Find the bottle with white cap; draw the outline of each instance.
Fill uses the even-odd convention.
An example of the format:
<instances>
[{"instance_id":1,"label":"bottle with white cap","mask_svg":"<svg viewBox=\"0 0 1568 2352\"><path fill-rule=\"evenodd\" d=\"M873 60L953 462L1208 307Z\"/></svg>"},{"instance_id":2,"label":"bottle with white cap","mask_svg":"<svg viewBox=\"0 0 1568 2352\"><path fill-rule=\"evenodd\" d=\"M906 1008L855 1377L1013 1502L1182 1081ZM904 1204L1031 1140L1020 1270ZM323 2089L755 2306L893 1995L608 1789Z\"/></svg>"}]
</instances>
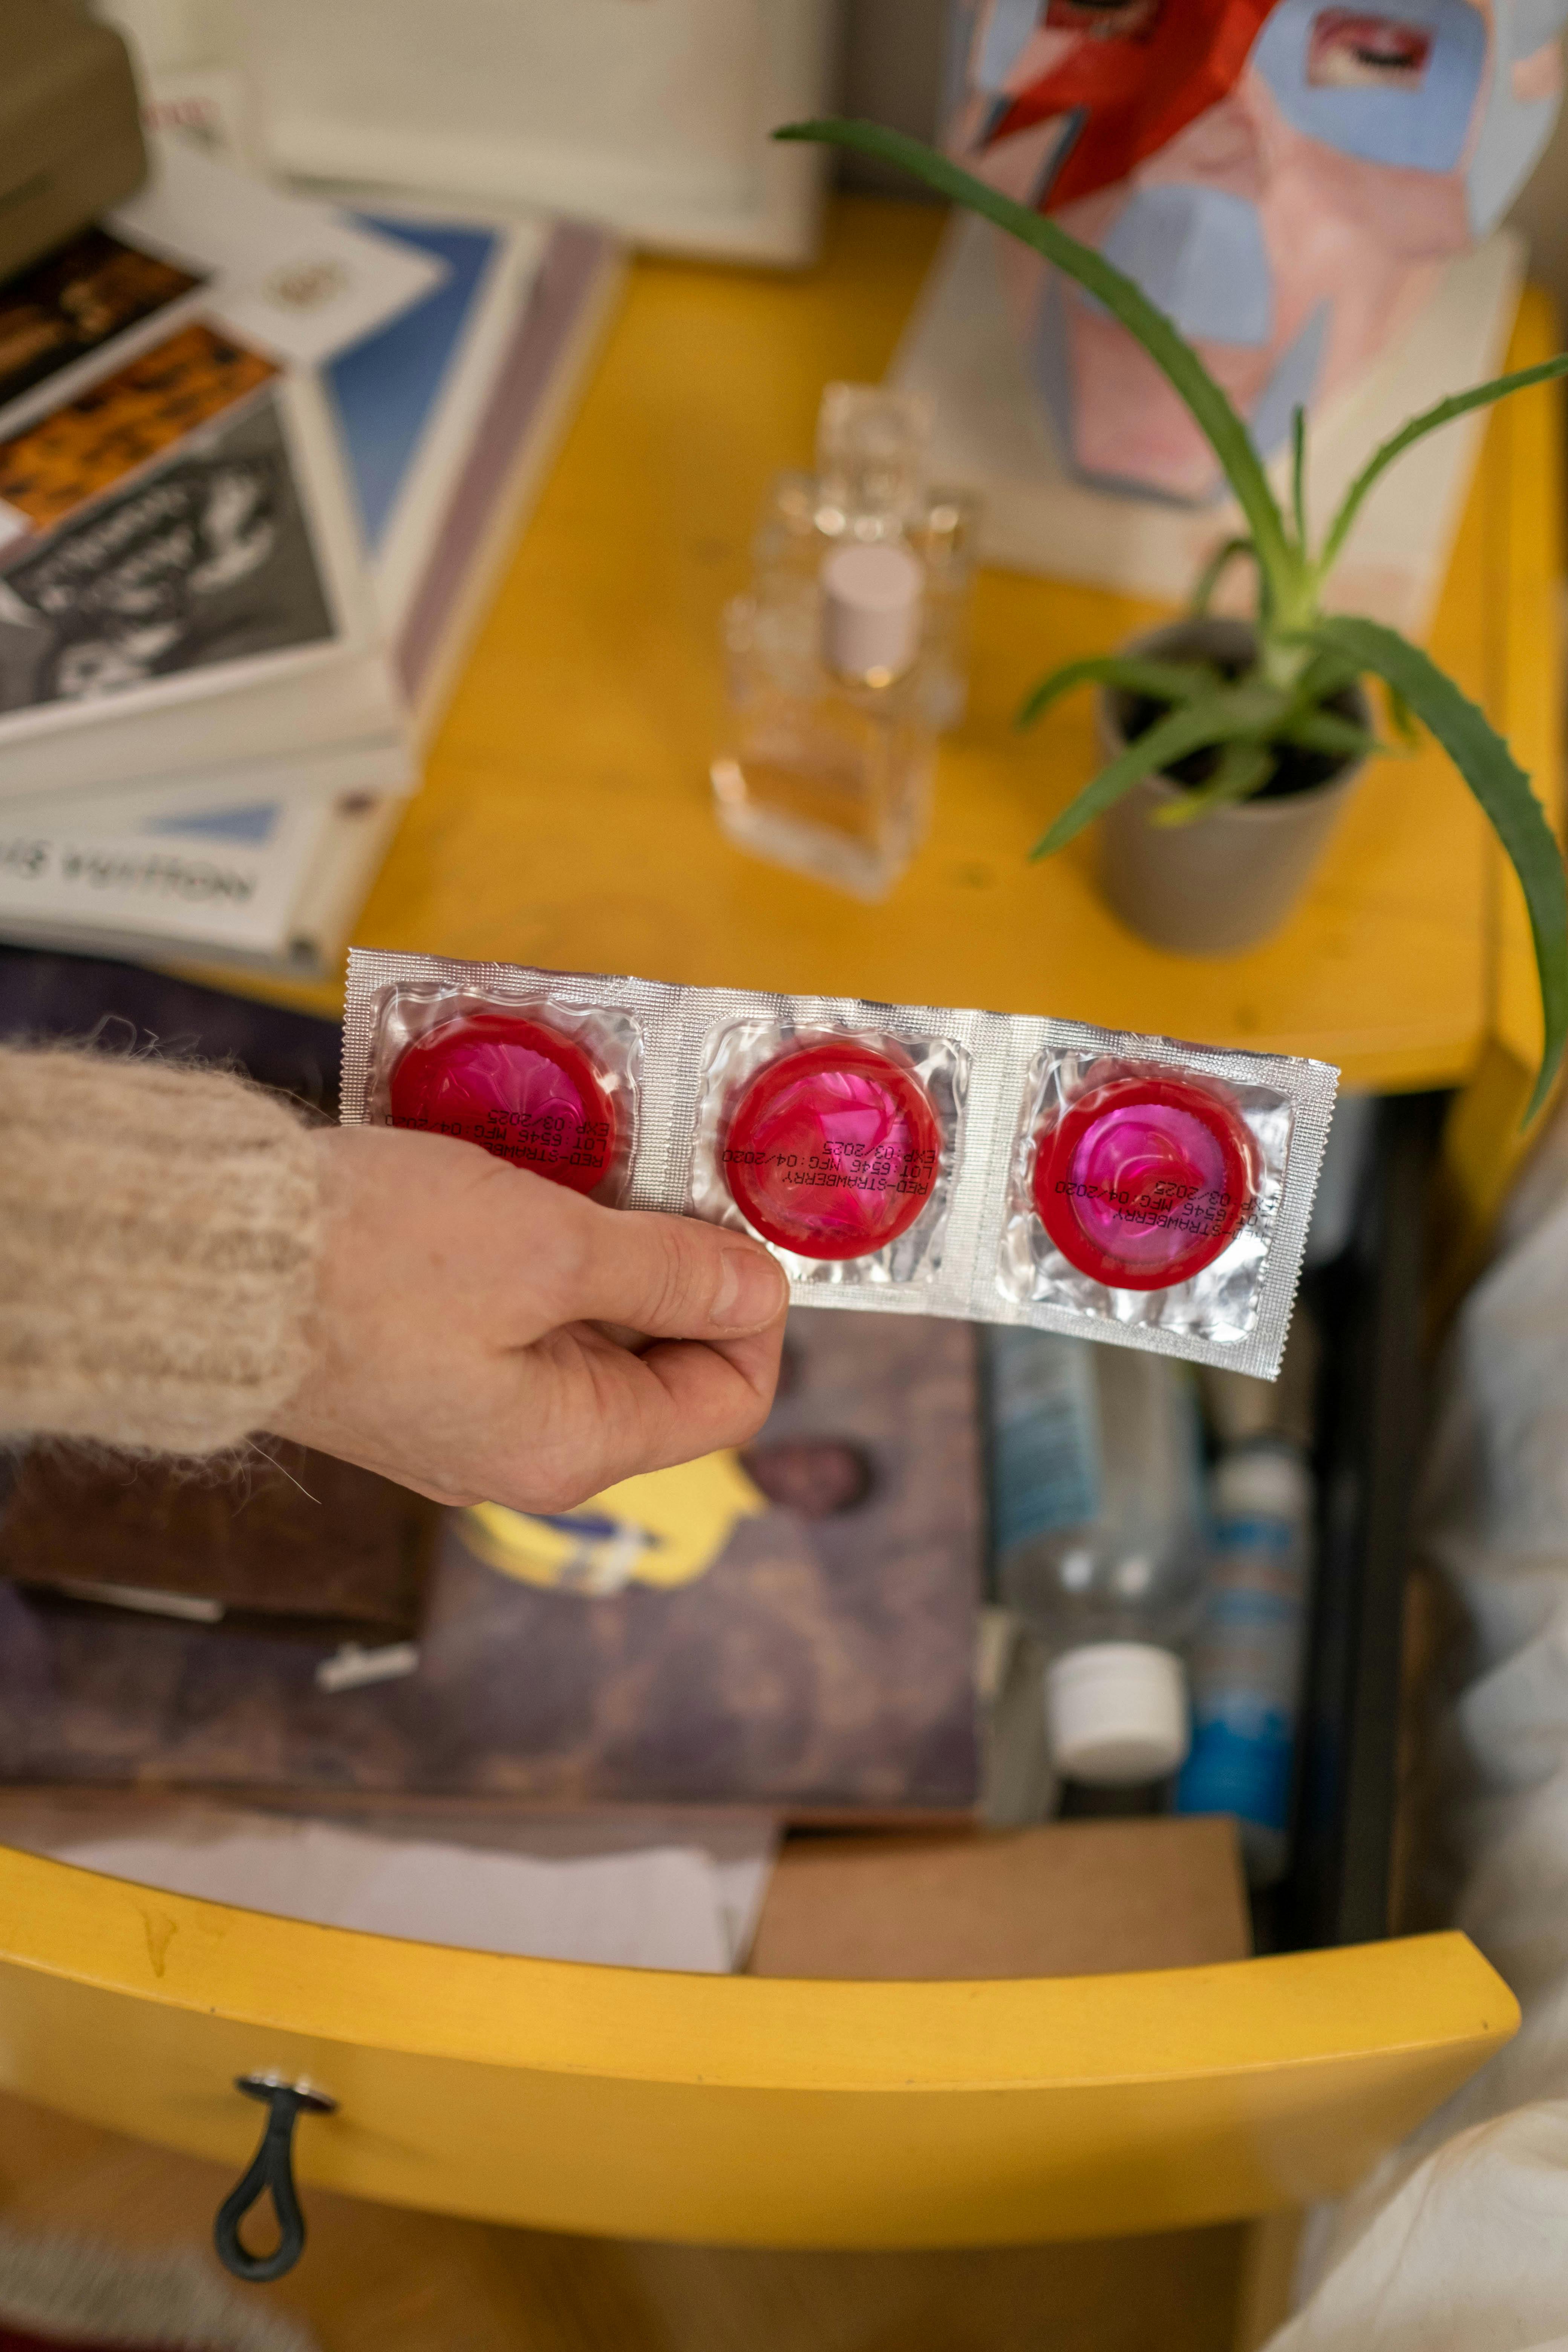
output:
<instances>
[{"instance_id":1,"label":"bottle with white cap","mask_svg":"<svg viewBox=\"0 0 1568 2352\"><path fill-rule=\"evenodd\" d=\"M933 414L929 399L884 386L830 382L821 396L814 470L780 473L771 486L753 550L753 588L725 606L724 633L731 724L711 773L720 824L737 845L871 898L886 895L920 841L926 821L933 737L960 720L967 701L968 615L980 511L973 495L928 482ZM862 548L893 553L893 564L838 569L833 559Z\"/></svg>"},{"instance_id":2,"label":"bottle with white cap","mask_svg":"<svg viewBox=\"0 0 1568 2352\"><path fill-rule=\"evenodd\" d=\"M921 561L902 540L846 537L827 544L806 594L737 600L726 613L731 711L731 740L712 765L712 779L721 824L739 845L870 899L886 896L920 842L928 816L935 730L921 667L926 577Z\"/></svg>"},{"instance_id":3,"label":"bottle with white cap","mask_svg":"<svg viewBox=\"0 0 1568 2352\"><path fill-rule=\"evenodd\" d=\"M1186 1368L1163 1356L1042 1332L1003 1330L988 1335L992 1513L998 1597L1022 1619L1041 1649L1052 1764L1062 1780L1103 1788L1160 1784L1181 1767L1189 1741L1189 1708L1182 1653L1201 1605L1205 1556L1200 1430L1195 1394Z\"/></svg>"},{"instance_id":4,"label":"bottle with white cap","mask_svg":"<svg viewBox=\"0 0 1568 2352\"><path fill-rule=\"evenodd\" d=\"M1176 1810L1191 1813L1227 1812L1237 1817L1247 1874L1256 1885L1275 1883L1288 1867L1294 1758L1313 1559L1313 1484L1303 1449L1286 1436L1260 1436L1223 1454L1214 1472L1212 1555L1205 1604L1193 1649L1194 1742L1177 1787Z\"/></svg>"},{"instance_id":5,"label":"bottle with white cap","mask_svg":"<svg viewBox=\"0 0 1568 2352\"><path fill-rule=\"evenodd\" d=\"M785 470L773 478L752 548L755 595L761 604L813 591L822 559L835 545L851 542L909 543L923 557L933 503L948 501L954 494L928 490L926 474L933 416L930 400L881 386L834 382L825 386L818 412L815 471Z\"/></svg>"}]
</instances>

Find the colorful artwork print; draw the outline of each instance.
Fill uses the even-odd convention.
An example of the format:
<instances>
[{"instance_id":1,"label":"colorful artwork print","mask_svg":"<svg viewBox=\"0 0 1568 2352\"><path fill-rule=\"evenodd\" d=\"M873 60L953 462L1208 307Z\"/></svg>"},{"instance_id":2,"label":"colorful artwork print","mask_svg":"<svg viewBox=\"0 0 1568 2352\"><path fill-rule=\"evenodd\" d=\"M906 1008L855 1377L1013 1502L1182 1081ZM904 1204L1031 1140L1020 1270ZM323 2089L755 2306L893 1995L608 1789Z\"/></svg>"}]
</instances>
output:
<instances>
[{"instance_id":1,"label":"colorful artwork print","mask_svg":"<svg viewBox=\"0 0 1568 2352\"><path fill-rule=\"evenodd\" d=\"M1284 445L1293 407L1311 405L1354 380L1423 304L1443 263L1496 226L1534 167L1558 112L1568 0L1393 0L1368 8L1322 5L1322 0L959 0L962 85L949 124L949 150L971 170L1100 249L1174 320L1231 394L1266 457ZM1010 245L1003 264L1031 371L1072 469L1090 480L1200 500L1220 488L1213 457L1165 380L1120 325L1024 249Z\"/></svg>"},{"instance_id":2,"label":"colorful artwork print","mask_svg":"<svg viewBox=\"0 0 1568 2352\"><path fill-rule=\"evenodd\" d=\"M278 374L274 363L204 324L192 325L93 385L0 446L0 504L34 530L48 530Z\"/></svg>"},{"instance_id":3,"label":"colorful artwork print","mask_svg":"<svg viewBox=\"0 0 1568 2352\"><path fill-rule=\"evenodd\" d=\"M133 246L100 227L90 228L0 287L0 407L195 289L203 279L168 260Z\"/></svg>"},{"instance_id":4,"label":"colorful artwork print","mask_svg":"<svg viewBox=\"0 0 1568 2352\"><path fill-rule=\"evenodd\" d=\"M0 713L122 692L164 676L331 639L332 623L273 389L184 444L168 464L142 472L123 493L101 499L42 541L27 541L0 571Z\"/></svg>"}]
</instances>

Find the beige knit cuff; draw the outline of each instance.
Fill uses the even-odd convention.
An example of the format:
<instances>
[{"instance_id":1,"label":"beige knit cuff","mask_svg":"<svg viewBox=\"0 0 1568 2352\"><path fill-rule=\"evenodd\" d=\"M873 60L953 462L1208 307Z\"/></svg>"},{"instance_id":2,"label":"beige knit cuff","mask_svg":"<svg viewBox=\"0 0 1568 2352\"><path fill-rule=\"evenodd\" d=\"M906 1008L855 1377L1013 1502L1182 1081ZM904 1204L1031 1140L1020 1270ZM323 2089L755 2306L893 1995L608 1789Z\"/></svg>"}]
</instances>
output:
<instances>
[{"instance_id":1,"label":"beige knit cuff","mask_svg":"<svg viewBox=\"0 0 1568 2352\"><path fill-rule=\"evenodd\" d=\"M318 1150L300 1117L284 1103L232 1076L73 1050L0 1049L0 1433L50 1433L158 1451L203 1455L232 1445L268 1424L303 1380L320 1229Z\"/></svg>"}]
</instances>

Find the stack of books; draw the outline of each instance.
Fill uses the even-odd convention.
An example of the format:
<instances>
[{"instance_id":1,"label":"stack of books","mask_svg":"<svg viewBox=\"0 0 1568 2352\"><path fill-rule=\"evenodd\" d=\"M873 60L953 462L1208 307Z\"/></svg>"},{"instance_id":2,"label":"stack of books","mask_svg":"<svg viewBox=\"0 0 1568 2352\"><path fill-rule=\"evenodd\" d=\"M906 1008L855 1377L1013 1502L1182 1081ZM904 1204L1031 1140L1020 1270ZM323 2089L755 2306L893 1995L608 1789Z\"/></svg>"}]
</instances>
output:
<instances>
[{"instance_id":1,"label":"stack of books","mask_svg":"<svg viewBox=\"0 0 1568 2352\"><path fill-rule=\"evenodd\" d=\"M156 140L150 184L130 204L0 289L0 938L157 960L195 956L312 975L333 967L420 769L420 754L591 356L619 278L616 241L597 228L374 202L329 205L282 194L174 141Z\"/></svg>"}]
</instances>

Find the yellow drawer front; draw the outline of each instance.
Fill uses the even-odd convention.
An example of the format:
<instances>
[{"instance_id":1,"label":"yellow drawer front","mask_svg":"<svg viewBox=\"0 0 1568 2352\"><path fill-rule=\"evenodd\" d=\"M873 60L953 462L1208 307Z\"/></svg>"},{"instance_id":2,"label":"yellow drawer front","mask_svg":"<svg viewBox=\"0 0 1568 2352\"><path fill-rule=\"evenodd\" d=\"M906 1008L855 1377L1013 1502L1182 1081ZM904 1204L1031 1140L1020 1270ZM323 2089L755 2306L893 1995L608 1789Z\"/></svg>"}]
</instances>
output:
<instances>
[{"instance_id":1,"label":"yellow drawer front","mask_svg":"<svg viewBox=\"0 0 1568 2352\"><path fill-rule=\"evenodd\" d=\"M0 2080L10 2090L101 2125L243 2167L254 2144L258 2114L231 2090L234 2075L264 2069L313 2080L341 2102L336 2116L301 2122L296 2153L300 2177L377 2200L552 2229L710 2242L868 2247L998 2243L1179 2227L1293 2205L1339 2190L1502 2044L1519 2021L1512 1995L1464 1937L1449 1934L1160 1974L999 1982L851 1984L674 1975L499 1958L337 1931L177 1897L0 1848Z\"/></svg>"}]
</instances>

